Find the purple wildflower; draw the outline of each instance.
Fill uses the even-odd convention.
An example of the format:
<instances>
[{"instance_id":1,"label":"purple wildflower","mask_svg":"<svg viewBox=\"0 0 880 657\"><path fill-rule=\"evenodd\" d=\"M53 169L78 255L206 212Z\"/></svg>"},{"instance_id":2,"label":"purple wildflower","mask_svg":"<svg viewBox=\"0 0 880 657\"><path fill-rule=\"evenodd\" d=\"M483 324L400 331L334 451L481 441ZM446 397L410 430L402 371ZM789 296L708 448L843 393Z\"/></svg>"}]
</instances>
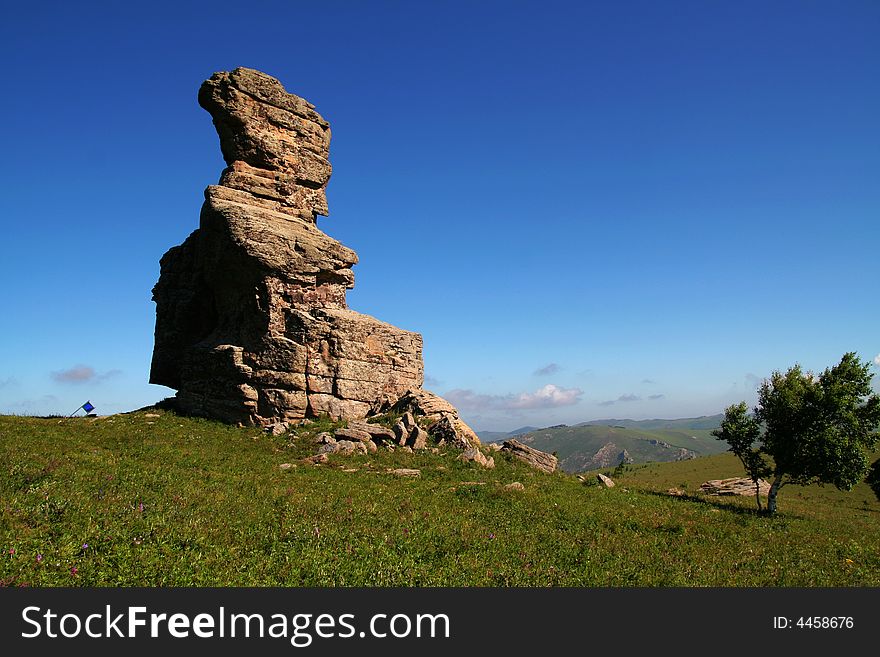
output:
<instances>
[{"instance_id":1,"label":"purple wildflower","mask_svg":"<svg viewBox=\"0 0 880 657\"><path fill-rule=\"evenodd\" d=\"M36 556L36 560L38 563L43 561L43 556L41 553Z\"/></svg>"}]
</instances>

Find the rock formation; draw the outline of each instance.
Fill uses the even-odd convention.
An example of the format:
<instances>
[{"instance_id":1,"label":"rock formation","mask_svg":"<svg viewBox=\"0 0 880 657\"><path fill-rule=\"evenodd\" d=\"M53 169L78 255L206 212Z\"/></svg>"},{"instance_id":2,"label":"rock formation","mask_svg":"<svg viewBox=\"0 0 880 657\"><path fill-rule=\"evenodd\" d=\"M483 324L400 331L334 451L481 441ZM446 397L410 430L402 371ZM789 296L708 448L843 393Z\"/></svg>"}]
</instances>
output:
<instances>
[{"instance_id":1,"label":"rock formation","mask_svg":"<svg viewBox=\"0 0 880 657\"><path fill-rule=\"evenodd\" d=\"M721 480L711 480L703 483L700 488L703 493L713 496L754 496L756 491L755 482L748 478L739 478L735 477ZM759 479L758 484L760 495L765 496L769 495L770 484L763 479Z\"/></svg>"},{"instance_id":2,"label":"rock formation","mask_svg":"<svg viewBox=\"0 0 880 657\"><path fill-rule=\"evenodd\" d=\"M326 414L343 419L362 418L381 400L397 399L407 390L420 388L423 382L422 339L419 334L403 330L346 308L346 291L354 286L355 253L318 229L316 215L328 215L325 189L331 174L329 159L330 127L309 102L286 92L279 81L255 70L242 68L215 74L201 86L197 101L212 115L227 166L218 184L207 187L198 230L162 257L160 278L153 290L157 316L150 382L177 389L176 402L181 411L231 422L264 425Z\"/></svg>"},{"instance_id":3,"label":"rock formation","mask_svg":"<svg viewBox=\"0 0 880 657\"><path fill-rule=\"evenodd\" d=\"M558 461L556 456L527 446L515 439L511 439L504 442L500 451L509 453L532 467L543 471L551 475L556 469Z\"/></svg>"}]
</instances>

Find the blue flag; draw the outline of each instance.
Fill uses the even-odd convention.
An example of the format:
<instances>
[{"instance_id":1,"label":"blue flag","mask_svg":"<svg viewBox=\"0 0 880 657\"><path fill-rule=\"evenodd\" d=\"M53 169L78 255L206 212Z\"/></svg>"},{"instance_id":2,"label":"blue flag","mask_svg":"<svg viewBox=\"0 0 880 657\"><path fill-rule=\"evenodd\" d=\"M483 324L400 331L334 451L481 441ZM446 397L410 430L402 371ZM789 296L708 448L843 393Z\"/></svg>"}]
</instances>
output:
<instances>
[{"instance_id":1,"label":"blue flag","mask_svg":"<svg viewBox=\"0 0 880 657\"><path fill-rule=\"evenodd\" d=\"M87 412L85 413L90 413L95 407L89 402L91 401L88 401L84 404L83 404L81 408Z\"/></svg>"}]
</instances>

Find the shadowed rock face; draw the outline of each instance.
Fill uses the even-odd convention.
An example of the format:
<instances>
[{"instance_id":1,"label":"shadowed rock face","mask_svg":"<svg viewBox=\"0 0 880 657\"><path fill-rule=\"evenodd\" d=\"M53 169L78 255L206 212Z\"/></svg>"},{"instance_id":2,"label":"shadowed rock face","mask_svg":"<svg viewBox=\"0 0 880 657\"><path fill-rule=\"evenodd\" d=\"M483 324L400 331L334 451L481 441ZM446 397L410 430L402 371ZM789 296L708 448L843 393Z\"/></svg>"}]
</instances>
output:
<instances>
[{"instance_id":1,"label":"shadowed rock face","mask_svg":"<svg viewBox=\"0 0 880 657\"><path fill-rule=\"evenodd\" d=\"M330 127L309 102L286 92L278 80L257 71L241 68L215 74L199 89L199 104L212 115L226 163L218 185L207 187L198 230L162 257L160 278L152 291L158 314L150 382L177 389L177 405L185 412L232 422L263 425L321 415L351 419L364 417L377 402L400 397L407 389L420 388L423 382L422 337L347 309L345 293L354 286L355 253L319 230L315 217L328 214L325 189L331 173L329 158Z\"/></svg>"}]
</instances>

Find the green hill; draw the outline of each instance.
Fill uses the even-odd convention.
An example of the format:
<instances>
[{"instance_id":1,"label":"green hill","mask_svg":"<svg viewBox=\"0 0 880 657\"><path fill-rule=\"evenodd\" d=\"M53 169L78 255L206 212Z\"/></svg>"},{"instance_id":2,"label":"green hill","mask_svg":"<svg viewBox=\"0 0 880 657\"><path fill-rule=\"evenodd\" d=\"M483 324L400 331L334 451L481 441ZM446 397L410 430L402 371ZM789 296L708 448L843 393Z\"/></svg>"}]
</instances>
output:
<instances>
[{"instance_id":1,"label":"green hill","mask_svg":"<svg viewBox=\"0 0 880 657\"><path fill-rule=\"evenodd\" d=\"M237 428L160 411L140 412L103 418L43 419L0 416L0 585L53 586L880 586L880 505L864 484L847 494L831 489L786 487L780 498L780 514L772 519L754 514L754 500L703 497L696 492L702 478L739 475L740 465L728 454L675 463L626 466L616 488L588 487L564 472L547 476L497 452L492 471L456 459L457 452L381 452L368 456L332 456L326 465L307 465L301 460L316 450L311 440L322 424L301 427L294 436L273 437L254 428ZM420 478L401 478L388 471L393 468L418 468ZM684 487L688 495L674 498L664 492L670 486ZM525 490L507 490L506 483L521 482Z\"/></svg>"},{"instance_id":2,"label":"green hill","mask_svg":"<svg viewBox=\"0 0 880 657\"><path fill-rule=\"evenodd\" d=\"M543 451L557 453L562 470L572 473L617 465L621 463L641 463L653 461L669 462L725 452L728 446L711 435L711 428L690 428L691 423L698 425L713 424L701 418L698 423L691 420L610 421L630 424L613 426L584 423L578 425L552 427L531 432L516 437L519 441ZM659 423L665 423L671 428L660 428ZM503 442L503 437L495 442Z\"/></svg>"}]
</instances>

